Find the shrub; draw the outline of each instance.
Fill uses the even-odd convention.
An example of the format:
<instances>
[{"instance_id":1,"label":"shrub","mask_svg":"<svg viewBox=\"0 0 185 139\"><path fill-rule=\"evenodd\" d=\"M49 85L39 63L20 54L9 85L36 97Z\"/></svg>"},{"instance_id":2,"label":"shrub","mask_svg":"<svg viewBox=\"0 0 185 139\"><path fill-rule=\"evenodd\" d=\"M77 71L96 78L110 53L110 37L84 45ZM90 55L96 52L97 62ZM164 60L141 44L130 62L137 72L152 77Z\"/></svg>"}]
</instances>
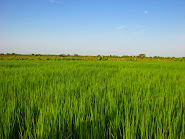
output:
<instances>
[{"instance_id":1,"label":"shrub","mask_svg":"<svg viewBox=\"0 0 185 139\"><path fill-rule=\"evenodd\" d=\"M7 58L7 60L14 60L14 58L10 57L12 58Z\"/></svg>"},{"instance_id":2,"label":"shrub","mask_svg":"<svg viewBox=\"0 0 185 139\"><path fill-rule=\"evenodd\" d=\"M65 54L61 54L58 56L62 57L65 57Z\"/></svg>"},{"instance_id":3,"label":"shrub","mask_svg":"<svg viewBox=\"0 0 185 139\"><path fill-rule=\"evenodd\" d=\"M38 60L42 60L39 56L37 59Z\"/></svg>"}]
</instances>

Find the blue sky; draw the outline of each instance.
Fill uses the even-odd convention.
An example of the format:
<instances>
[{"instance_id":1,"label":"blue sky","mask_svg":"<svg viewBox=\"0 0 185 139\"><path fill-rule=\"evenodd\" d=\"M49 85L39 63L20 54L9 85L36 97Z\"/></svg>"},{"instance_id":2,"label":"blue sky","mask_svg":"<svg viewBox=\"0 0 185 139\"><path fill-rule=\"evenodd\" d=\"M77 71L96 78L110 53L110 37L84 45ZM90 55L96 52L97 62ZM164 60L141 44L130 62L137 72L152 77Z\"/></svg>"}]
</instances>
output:
<instances>
[{"instance_id":1,"label":"blue sky","mask_svg":"<svg viewBox=\"0 0 185 139\"><path fill-rule=\"evenodd\" d=\"M92 55L137 55L144 52L147 56L168 56L185 57L185 0L0 0L0 53L5 53L40 54L69 54Z\"/></svg>"}]
</instances>

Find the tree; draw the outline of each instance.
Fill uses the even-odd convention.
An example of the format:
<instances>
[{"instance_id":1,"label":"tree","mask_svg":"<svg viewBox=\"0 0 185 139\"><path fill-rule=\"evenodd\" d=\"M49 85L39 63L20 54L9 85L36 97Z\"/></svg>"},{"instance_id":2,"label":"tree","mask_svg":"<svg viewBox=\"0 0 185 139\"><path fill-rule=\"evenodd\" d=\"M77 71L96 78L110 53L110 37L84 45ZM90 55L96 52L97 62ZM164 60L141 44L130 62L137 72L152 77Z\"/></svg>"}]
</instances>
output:
<instances>
[{"instance_id":1,"label":"tree","mask_svg":"<svg viewBox=\"0 0 185 139\"><path fill-rule=\"evenodd\" d=\"M74 57L78 57L79 55L78 54L74 54Z\"/></svg>"},{"instance_id":2,"label":"tree","mask_svg":"<svg viewBox=\"0 0 185 139\"><path fill-rule=\"evenodd\" d=\"M62 57L65 57L65 54L61 54L58 56Z\"/></svg>"},{"instance_id":3,"label":"tree","mask_svg":"<svg viewBox=\"0 0 185 139\"><path fill-rule=\"evenodd\" d=\"M142 58L146 57L146 55L144 54L139 54L139 57Z\"/></svg>"}]
</instances>

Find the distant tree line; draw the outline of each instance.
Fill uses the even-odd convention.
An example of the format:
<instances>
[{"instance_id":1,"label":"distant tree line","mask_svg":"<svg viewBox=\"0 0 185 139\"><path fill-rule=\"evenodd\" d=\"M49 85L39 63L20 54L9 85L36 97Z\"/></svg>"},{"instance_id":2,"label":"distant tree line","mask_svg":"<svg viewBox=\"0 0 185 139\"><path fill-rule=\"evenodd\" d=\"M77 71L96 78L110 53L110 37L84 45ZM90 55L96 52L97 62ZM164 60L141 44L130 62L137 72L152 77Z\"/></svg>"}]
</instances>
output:
<instances>
[{"instance_id":1,"label":"distant tree line","mask_svg":"<svg viewBox=\"0 0 185 139\"><path fill-rule=\"evenodd\" d=\"M87 57L98 57L98 59L102 59L113 58L149 58L164 59L177 59L177 57L165 57L155 56L151 57L150 55L150 57L146 57L146 54L140 54L136 56L131 56L125 55L121 56L113 55L105 55L89 56L84 56ZM52 56L67 57L85 57L77 54L72 55L68 54L50 55L51 54L23 54L9 53L3 54L5 53L0 53L0 55L11 56L20 56L18 55L23 56L21 55L30 56L28 55L37 56ZM180 57L178 58L185 59L185 57Z\"/></svg>"}]
</instances>

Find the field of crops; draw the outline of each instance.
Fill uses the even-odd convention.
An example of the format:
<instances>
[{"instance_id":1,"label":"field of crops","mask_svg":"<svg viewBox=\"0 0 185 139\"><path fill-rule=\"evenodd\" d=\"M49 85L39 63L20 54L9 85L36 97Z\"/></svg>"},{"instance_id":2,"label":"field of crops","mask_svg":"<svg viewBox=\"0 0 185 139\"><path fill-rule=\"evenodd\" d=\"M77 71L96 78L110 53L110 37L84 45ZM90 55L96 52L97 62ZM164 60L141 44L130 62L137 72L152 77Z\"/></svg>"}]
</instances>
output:
<instances>
[{"instance_id":1,"label":"field of crops","mask_svg":"<svg viewBox=\"0 0 185 139\"><path fill-rule=\"evenodd\" d=\"M185 138L185 62L173 61L64 61L40 61L34 60L32 61L0 61L0 138L55 138L142 138L169 138L173 139L178 138Z\"/></svg>"}]
</instances>

